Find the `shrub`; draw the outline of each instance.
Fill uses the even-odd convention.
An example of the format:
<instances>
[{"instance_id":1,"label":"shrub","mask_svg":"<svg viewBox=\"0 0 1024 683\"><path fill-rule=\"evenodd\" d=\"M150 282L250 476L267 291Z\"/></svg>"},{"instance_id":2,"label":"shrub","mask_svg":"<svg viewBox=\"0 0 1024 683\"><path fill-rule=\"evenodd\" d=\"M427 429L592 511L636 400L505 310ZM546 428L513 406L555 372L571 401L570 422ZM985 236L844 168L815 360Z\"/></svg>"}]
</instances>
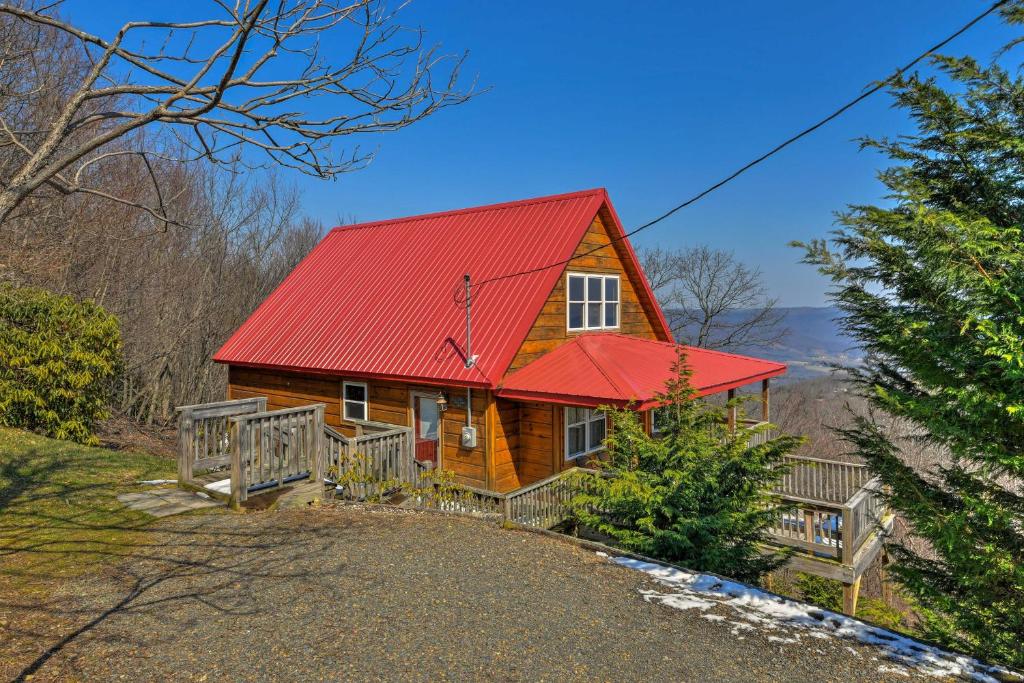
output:
<instances>
[{"instance_id":1,"label":"shrub","mask_svg":"<svg viewBox=\"0 0 1024 683\"><path fill-rule=\"evenodd\" d=\"M841 582L800 572L796 578L794 596L835 612L841 612L843 601ZM904 614L897 608L889 605L882 599L864 596L858 601L856 617L892 630L915 635L914 630L905 625Z\"/></svg>"},{"instance_id":2,"label":"shrub","mask_svg":"<svg viewBox=\"0 0 1024 683\"><path fill-rule=\"evenodd\" d=\"M0 425L28 429L52 437L84 443L96 443L92 430L96 421L106 417L113 377L117 370L121 347L119 326L116 318L94 303L57 295L43 290L0 285Z\"/></svg>"},{"instance_id":3,"label":"shrub","mask_svg":"<svg viewBox=\"0 0 1024 683\"><path fill-rule=\"evenodd\" d=\"M800 445L800 438L784 436L750 448L747 434L728 432L723 409L697 400L689 381L689 371L682 356L675 367L679 378L671 381L659 400L665 407L661 438L647 436L634 410L609 410L613 428L605 441L607 457L593 464L601 473L576 475L581 492L569 502L576 524L612 539L618 546L662 560L682 564L693 570L714 572L750 582L783 563L785 556L762 554L762 546L778 513L777 500L768 492L782 473L782 457Z\"/></svg>"}]
</instances>

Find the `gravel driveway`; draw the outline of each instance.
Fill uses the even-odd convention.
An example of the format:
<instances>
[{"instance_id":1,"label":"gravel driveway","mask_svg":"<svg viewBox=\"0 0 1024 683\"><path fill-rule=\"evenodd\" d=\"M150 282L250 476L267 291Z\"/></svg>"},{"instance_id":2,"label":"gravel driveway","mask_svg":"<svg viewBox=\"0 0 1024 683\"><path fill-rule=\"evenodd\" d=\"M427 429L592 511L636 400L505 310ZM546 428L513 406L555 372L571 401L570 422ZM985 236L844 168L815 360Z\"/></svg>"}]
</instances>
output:
<instances>
[{"instance_id":1,"label":"gravel driveway","mask_svg":"<svg viewBox=\"0 0 1024 683\"><path fill-rule=\"evenodd\" d=\"M485 522L436 514L368 511L349 507L311 511L183 516L161 521L135 559L92 577L67 582L57 594L6 612L18 651L0 650L7 660L0 671L31 676L31 680L264 681L590 680L713 681L909 681L916 676L893 671L873 648L838 639L779 644L755 629L738 638L725 622L709 620L699 610L679 611L643 601L639 589L658 588L642 574L616 566L571 543L526 532L503 530ZM15 625L32 614L46 615L54 627L18 630Z\"/></svg>"}]
</instances>

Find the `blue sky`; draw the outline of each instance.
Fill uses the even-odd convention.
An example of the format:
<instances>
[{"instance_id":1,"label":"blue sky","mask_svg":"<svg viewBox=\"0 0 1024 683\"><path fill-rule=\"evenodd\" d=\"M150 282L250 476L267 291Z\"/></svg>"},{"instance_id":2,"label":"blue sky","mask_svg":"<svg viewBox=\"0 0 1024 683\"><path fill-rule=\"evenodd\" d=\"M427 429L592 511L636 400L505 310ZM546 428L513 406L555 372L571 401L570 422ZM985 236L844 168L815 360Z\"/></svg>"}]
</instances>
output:
<instances>
[{"instance_id":1,"label":"blue sky","mask_svg":"<svg viewBox=\"0 0 1024 683\"><path fill-rule=\"evenodd\" d=\"M971 0L880 0L849 3L811 1L703 3L692 2L477 2L450 0L417 0L404 13L404 23L425 27L428 41L451 51L470 50L466 71L491 89L474 100L403 131L361 140L363 147L378 150L371 167L332 182L286 173L302 189L307 212L326 223L387 218L601 186L607 188L627 229L651 219L828 112L967 21L990 3ZM771 292L785 305L823 305L827 284L786 243L824 235L832 226L832 213L850 203L880 202L882 192L874 173L884 160L869 152L859 152L855 137L909 132L906 119L882 93L706 199L635 238L637 244L669 247L702 244L735 251L738 259L761 268ZM124 20L185 12L195 17L203 3L72 2L63 11L106 35ZM947 48L947 52L988 58L1012 33L992 16Z\"/></svg>"}]
</instances>

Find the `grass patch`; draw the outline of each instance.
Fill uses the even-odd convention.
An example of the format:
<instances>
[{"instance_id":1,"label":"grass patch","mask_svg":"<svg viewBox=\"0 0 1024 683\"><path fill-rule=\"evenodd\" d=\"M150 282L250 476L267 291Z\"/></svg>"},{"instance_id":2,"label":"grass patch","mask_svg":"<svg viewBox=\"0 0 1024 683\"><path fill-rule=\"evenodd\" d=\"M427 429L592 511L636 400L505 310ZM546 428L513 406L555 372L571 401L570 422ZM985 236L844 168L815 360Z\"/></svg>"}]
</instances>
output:
<instances>
[{"instance_id":1,"label":"grass patch","mask_svg":"<svg viewBox=\"0 0 1024 683\"><path fill-rule=\"evenodd\" d=\"M169 459L130 451L115 451L51 439L16 429L0 428L0 576L16 583L40 578L64 578L84 573L98 562L122 556L132 550L153 518L143 513L126 509L115 497L121 493L141 489L138 480L175 477L175 463Z\"/></svg>"}]
</instances>

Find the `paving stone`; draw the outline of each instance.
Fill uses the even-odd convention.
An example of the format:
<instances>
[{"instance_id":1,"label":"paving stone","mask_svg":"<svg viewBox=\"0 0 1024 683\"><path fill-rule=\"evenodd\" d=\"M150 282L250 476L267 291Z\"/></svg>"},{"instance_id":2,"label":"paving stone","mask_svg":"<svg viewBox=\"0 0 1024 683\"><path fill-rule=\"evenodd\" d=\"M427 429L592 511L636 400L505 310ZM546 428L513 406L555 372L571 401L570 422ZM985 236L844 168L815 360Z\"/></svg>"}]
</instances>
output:
<instances>
[{"instance_id":1,"label":"paving stone","mask_svg":"<svg viewBox=\"0 0 1024 683\"><path fill-rule=\"evenodd\" d=\"M164 517L194 510L218 506L220 502L195 493L178 489L164 488L145 492L121 494L116 498L130 509L141 511L156 517Z\"/></svg>"}]
</instances>

